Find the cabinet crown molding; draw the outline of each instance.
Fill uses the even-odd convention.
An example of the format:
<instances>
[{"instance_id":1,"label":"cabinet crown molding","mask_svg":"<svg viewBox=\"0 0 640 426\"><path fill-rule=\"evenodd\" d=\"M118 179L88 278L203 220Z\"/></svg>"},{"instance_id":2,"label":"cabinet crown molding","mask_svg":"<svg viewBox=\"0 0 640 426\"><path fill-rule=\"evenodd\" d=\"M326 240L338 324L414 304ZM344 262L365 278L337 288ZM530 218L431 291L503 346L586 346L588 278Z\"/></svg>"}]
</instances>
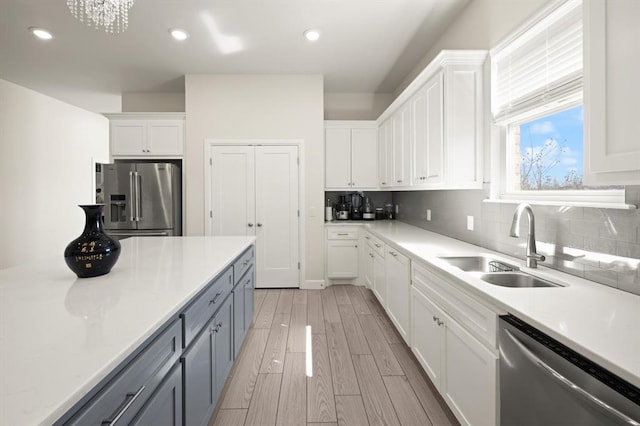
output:
<instances>
[{"instance_id":1,"label":"cabinet crown molding","mask_svg":"<svg viewBox=\"0 0 640 426\"><path fill-rule=\"evenodd\" d=\"M488 54L488 50L442 50L414 79L376 120L378 125L387 119L401 106L423 85L436 73L447 66L458 65L476 65L483 64L486 59Z\"/></svg>"},{"instance_id":2,"label":"cabinet crown molding","mask_svg":"<svg viewBox=\"0 0 640 426\"><path fill-rule=\"evenodd\" d=\"M128 120L126 119L139 120L143 119L146 120L153 120L180 119L184 120L186 117L186 113L182 112L124 112L122 113L103 113L104 116L110 120Z\"/></svg>"}]
</instances>

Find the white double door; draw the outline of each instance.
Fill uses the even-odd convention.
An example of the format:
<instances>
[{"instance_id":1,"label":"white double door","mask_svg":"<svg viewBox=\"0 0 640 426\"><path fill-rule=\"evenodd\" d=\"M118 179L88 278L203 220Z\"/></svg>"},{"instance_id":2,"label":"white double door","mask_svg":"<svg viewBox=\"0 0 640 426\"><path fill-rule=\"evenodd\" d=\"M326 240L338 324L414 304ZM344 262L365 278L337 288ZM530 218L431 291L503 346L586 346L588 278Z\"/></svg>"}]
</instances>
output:
<instances>
[{"instance_id":1,"label":"white double door","mask_svg":"<svg viewBox=\"0 0 640 426\"><path fill-rule=\"evenodd\" d=\"M264 145L248 146L231 146L211 145L210 150L210 209L208 230L210 235L228 236L235 235L254 235L256 239L256 288L298 288L300 283L299 253L299 171L297 146Z\"/></svg>"}]
</instances>

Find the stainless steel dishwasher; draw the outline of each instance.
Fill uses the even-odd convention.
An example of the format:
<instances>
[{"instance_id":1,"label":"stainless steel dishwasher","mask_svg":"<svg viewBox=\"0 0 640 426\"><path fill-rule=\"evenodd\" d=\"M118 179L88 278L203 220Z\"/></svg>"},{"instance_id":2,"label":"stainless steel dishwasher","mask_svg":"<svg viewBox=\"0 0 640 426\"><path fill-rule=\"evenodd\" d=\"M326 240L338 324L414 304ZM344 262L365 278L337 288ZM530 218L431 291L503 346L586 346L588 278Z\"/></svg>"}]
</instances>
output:
<instances>
[{"instance_id":1,"label":"stainless steel dishwasher","mask_svg":"<svg viewBox=\"0 0 640 426\"><path fill-rule=\"evenodd\" d=\"M606 425L640 425L640 389L632 385L512 315L500 316L499 333L500 357L500 422L502 426L551 425L601 426Z\"/></svg>"}]
</instances>

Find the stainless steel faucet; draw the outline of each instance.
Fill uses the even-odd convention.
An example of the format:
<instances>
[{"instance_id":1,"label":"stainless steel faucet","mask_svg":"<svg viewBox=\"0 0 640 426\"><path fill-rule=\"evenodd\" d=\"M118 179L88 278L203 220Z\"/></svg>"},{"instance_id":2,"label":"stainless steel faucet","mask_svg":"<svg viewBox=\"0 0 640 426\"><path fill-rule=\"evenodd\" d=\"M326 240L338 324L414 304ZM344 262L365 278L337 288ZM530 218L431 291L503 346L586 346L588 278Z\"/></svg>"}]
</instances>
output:
<instances>
[{"instance_id":1,"label":"stainless steel faucet","mask_svg":"<svg viewBox=\"0 0 640 426\"><path fill-rule=\"evenodd\" d=\"M529 268L537 268L537 261L545 261L545 256L537 253L535 238L535 222L533 210L529 204L525 203L518 204L518 206L514 214L512 224L510 231L510 237L519 237L519 224L522 213L526 211L529 222L526 251L526 266Z\"/></svg>"}]
</instances>

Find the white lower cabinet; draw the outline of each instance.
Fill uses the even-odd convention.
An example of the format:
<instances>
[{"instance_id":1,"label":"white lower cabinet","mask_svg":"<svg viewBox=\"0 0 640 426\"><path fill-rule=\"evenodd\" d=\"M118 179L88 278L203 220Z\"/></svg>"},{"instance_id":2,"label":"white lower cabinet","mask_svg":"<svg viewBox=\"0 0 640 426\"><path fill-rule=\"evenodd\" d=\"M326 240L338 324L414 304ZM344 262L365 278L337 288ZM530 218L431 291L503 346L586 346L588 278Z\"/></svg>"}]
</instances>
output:
<instances>
[{"instance_id":1,"label":"white lower cabinet","mask_svg":"<svg viewBox=\"0 0 640 426\"><path fill-rule=\"evenodd\" d=\"M424 281L424 274L412 274L413 284L411 288L411 349L422 366L459 421L464 425L497 425L497 380L498 356L497 351L490 349L488 342L483 342L469 332L430 297L429 283Z\"/></svg>"},{"instance_id":2,"label":"white lower cabinet","mask_svg":"<svg viewBox=\"0 0 640 426\"><path fill-rule=\"evenodd\" d=\"M328 279L349 280L358 279L359 269L358 229L354 227L339 227L328 227L326 230L326 242L327 276Z\"/></svg>"},{"instance_id":3,"label":"white lower cabinet","mask_svg":"<svg viewBox=\"0 0 640 426\"><path fill-rule=\"evenodd\" d=\"M387 296L387 313L398 331L406 342L410 343L410 316L409 312L410 306L410 263L409 258L400 253L391 247L387 246L385 257L385 265Z\"/></svg>"},{"instance_id":4,"label":"white lower cabinet","mask_svg":"<svg viewBox=\"0 0 640 426\"><path fill-rule=\"evenodd\" d=\"M444 331L444 341L445 369L442 375L441 391L443 396L458 419L462 424L477 425L495 425L497 418L497 368L499 358L458 324L455 320L445 316L443 327Z\"/></svg>"},{"instance_id":5,"label":"white lower cabinet","mask_svg":"<svg viewBox=\"0 0 640 426\"><path fill-rule=\"evenodd\" d=\"M374 253L373 264L373 292L382 306L386 309L387 301L387 283L386 278L385 259L379 253Z\"/></svg>"}]
</instances>

